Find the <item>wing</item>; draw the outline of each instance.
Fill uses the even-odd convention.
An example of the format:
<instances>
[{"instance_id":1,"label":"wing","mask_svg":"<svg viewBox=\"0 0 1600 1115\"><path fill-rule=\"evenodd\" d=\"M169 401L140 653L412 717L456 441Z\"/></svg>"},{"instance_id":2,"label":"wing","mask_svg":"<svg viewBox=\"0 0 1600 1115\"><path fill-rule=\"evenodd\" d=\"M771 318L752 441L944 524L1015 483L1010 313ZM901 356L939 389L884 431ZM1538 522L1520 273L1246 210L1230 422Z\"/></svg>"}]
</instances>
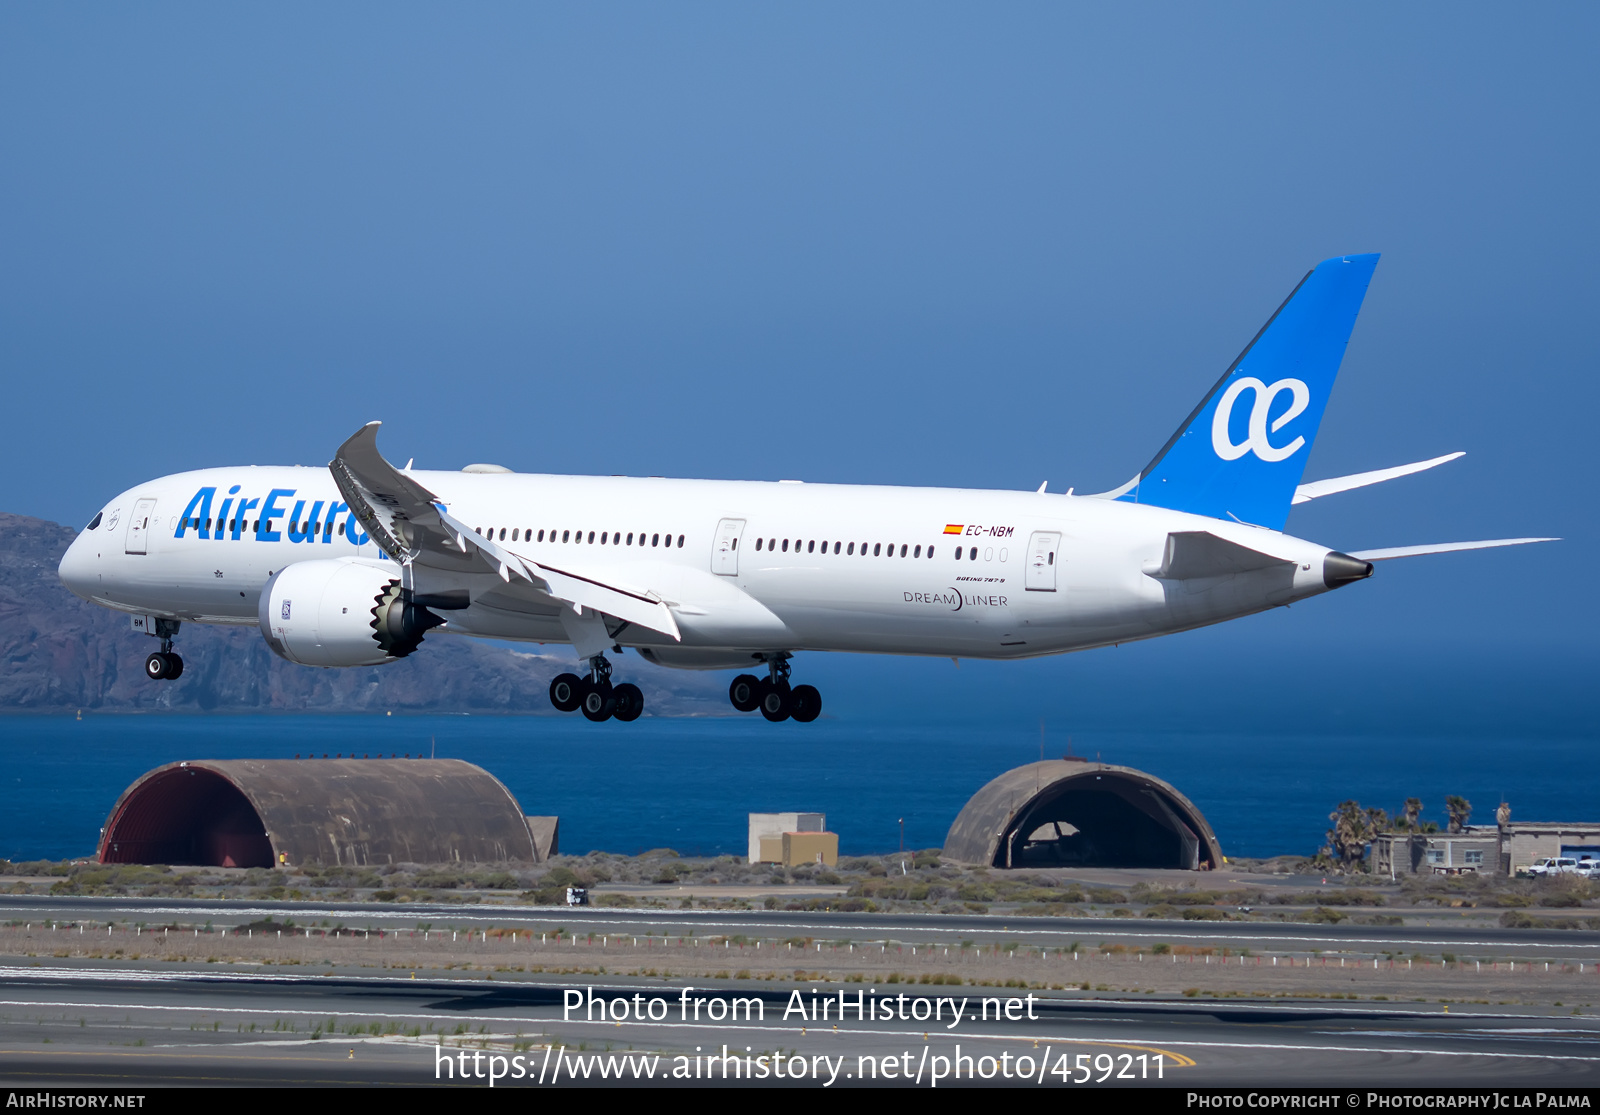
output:
<instances>
[{"instance_id":1,"label":"wing","mask_svg":"<svg viewBox=\"0 0 1600 1115\"><path fill-rule=\"evenodd\" d=\"M535 600L567 605L580 615L588 608L681 640L680 632L668 606L649 590L621 585L579 568L547 566L510 552L453 518L431 491L390 464L377 449L376 436L381 423L372 421L342 444L329 468L345 500L368 534L388 553L403 564L460 573L494 573L508 584L522 584Z\"/></svg>"}]
</instances>

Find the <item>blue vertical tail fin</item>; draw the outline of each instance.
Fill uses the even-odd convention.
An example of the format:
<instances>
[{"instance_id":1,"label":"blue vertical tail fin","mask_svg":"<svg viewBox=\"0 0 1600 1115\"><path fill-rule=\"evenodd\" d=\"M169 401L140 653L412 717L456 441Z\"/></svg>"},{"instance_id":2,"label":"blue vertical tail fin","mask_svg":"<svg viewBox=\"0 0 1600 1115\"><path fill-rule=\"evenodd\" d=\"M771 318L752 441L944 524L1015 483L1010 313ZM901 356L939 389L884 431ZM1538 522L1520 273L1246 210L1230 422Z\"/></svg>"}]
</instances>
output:
<instances>
[{"instance_id":1,"label":"blue vertical tail fin","mask_svg":"<svg viewBox=\"0 0 1600 1115\"><path fill-rule=\"evenodd\" d=\"M1333 258L1318 264L1297 286L1162 449L1130 485L1114 494L1114 498L1279 529L1284 525L1358 313L1379 257L1372 254Z\"/></svg>"}]
</instances>

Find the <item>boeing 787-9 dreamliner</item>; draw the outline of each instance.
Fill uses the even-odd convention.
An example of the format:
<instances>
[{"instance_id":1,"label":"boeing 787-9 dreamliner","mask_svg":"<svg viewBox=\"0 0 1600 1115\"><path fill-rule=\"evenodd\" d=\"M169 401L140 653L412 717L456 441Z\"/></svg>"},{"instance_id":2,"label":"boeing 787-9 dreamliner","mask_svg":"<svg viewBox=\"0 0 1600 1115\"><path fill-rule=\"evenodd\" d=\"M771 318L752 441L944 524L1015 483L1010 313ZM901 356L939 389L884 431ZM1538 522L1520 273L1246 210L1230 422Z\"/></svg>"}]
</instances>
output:
<instances>
[{"instance_id":1,"label":"boeing 787-9 dreamliner","mask_svg":"<svg viewBox=\"0 0 1600 1115\"><path fill-rule=\"evenodd\" d=\"M814 721L823 705L816 687L789 681L796 652L827 651L1003 659L1058 654L1179 632L1286 605L1368 578L1380 560L1545 540L1521 538L1345 552L1283 533L1290 505L1432 468L1462 454L1302 484L1306 461L1378 256L1327 259L1307 274L1149 464L1121 488L1094 495L931 488L523 474L479 463L453 473L396 468L378 451L376 421L347 439L327 468L234 466L182 473L136 485L109 501L67 550L58 573L76 595L132 615L132 625L161 641L145 663L152 681L179 678L184 667L172 644L183 622L257 626L276 654L307 667L372 667L420 652L430 631L573 646L580 666L551 683L553 706L597 720L635 720L644 709L638 686L613 682L610 654L630 647L659 667L741 670L729 687L733 706L774 720Z\"/></svg>"}]
</instances>

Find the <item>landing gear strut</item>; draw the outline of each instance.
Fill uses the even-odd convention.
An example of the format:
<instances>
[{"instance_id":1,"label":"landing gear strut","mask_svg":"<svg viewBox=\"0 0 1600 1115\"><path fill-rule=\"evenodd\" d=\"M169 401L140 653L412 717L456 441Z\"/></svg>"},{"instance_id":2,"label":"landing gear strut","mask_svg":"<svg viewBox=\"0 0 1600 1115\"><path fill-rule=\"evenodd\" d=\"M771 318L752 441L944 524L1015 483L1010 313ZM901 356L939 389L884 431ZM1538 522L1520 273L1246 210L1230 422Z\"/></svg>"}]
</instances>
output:
<instances>
[{"instance_id":1,"label":"landing gear strut","mask_svg":"<svg viewBox=\"0 0 1600 1115\"><path fill-rule=\"evenodd\" d=\"M569 673L560 674L552 681L549 692L552 705L561 712L580 711L590 721L601 722L614 717L627 723L635 720L642 714L644 703L642 691L633 683L611 684L610 677L613 668L604 655L596 655L588 660L589 676L583 677Z\"/></svg>"},{"instance_id":2,"label":"landing gear strut","mask_svg":"<svg viewBox=\"0 0 1600 1115\"><path fill-rule=\"evenodd\" d=\"M811 685L791 686L788 679L791 671L788 652L780 652L764 659L770 673L767 679L748 674L738 675L730 685L729 698L734 707L740 712L759 711L768 721L777 722L791 718L800 722L811 722L820 715L822 704L819 691Z\"/></svg>"},{"instance_id":3,"label":"landing gear strut","mask_svg":"<svg viewBox=\"0 0 1600 1115\"><path fill-rule=\"evenodd\" d=\"M173 638L180 626L179 621L170 621L156 618L154 634L161 638L161 650L148 656L145 665L147 677L151 680L175 680L182 675L184 663L181 657L172 651Z\"/></svg>"}]
</instances>

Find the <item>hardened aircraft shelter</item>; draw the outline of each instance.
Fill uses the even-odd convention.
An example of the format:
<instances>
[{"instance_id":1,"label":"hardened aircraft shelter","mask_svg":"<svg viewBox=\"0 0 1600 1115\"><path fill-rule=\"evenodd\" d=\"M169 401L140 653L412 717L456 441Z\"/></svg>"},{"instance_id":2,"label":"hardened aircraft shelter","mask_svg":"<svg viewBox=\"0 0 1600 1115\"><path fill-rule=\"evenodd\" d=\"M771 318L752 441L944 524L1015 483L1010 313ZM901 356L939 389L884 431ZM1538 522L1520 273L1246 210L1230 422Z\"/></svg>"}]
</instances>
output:
<instances>
[{"instance_id":1,"label":"hardened aircraft shelter","mask_svg":"<svg viewBox=\"0 0 1600 1115\"><path fill-rule=\"evenodd\" d=\"M393 863L433 864L540 861L556 850L556 818L526 818L513 795L497 778L473 764L451 759L202 760L173 763L150 771L131 785L116 802L100 838L100 862L258 867L306 865L370 867Z\"/></svg>"},{"instance_id":2,"label":"hardened aircraft shelter","mask_svg":"<svg viewBox=\"0 0 1600 1115\"><path fill-rule=\"evenodd\" d=\"M947 835L942 857L956 862L1004 868L1106 867L1208 870L1222 866L1222 852L1211 827L1197 808L1172 785L1152 775L1131 768L1069 758L1032 763L1004 773L979 790L962 809Z\"/></svg>"}]
</instances>

